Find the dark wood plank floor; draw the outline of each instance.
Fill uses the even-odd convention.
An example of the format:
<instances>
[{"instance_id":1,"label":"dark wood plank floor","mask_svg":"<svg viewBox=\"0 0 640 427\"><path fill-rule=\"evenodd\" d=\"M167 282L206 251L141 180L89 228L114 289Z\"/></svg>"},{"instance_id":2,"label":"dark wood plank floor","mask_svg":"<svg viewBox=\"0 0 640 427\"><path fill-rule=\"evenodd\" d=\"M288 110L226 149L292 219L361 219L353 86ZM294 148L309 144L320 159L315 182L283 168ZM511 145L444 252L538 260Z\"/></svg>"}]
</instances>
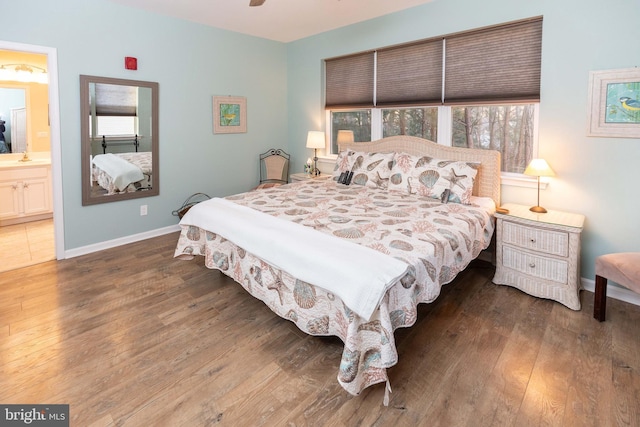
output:
<instances>
[{"instance_id":1,"label":"dark wood plank floor","mask_svg":"<svg viewBox=\"0 0 640 427\"><path fill-rule=\"evenodd\" d=\"M293 324L278 317L227 277L203 267L203 260L181 261L172 259L177 233L141 242L59 262L54 261L0 274L0 403L68 403L73 426L207 426L419 426L593 426L640 425L640 307L609 299L607 321L601 324L592 318L592 293L582 291L583 311L574 312L557 303L532 297L514 289L491 284L493 269L489 263L477 262L449 284L435 303L421 306L415 326L395 332L400 362L388 371L393 391L389 407L383 407L384 385L373 386L354 398L340 388L336 379L343 344L337 339L303 335Z\"/></svg>"}]
</instances>

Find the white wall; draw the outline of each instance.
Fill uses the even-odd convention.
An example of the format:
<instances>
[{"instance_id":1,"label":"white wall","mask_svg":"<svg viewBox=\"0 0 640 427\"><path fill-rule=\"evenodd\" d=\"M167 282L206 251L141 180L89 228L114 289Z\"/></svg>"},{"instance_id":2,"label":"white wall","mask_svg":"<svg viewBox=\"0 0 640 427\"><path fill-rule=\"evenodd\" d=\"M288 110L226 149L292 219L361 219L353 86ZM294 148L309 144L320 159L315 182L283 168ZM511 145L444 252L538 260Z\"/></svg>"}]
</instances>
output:
<instances>
[{"instance_id":1,"label":"white wall","mask_svg":"<svg viewBox=\"0 0 640 427\"><path fill-rule=\"evenodd\" d=\"M65 242L66 251L177 224L178 219L170 214L191 194L202 191L212 196L226 195L250 189L258 182L258 154L273 146L282 146L286 141L286 48L283 44L149 13L102 0L66 0L53 2L49 0L21 0L2 4L3 22L0 26L0 40L57 48L59 78ZM133 79L159 82L160 108L160 196L85 207L81 206L80 159L80 117L79 74ZM248 132L244 134L214 135L212 131L212 95L246 96L248 107ZM138 71L124 70L124 56L138 57ZM141 204L148 204L148 216L141 217L138 211Z\"/></svg>"},{"instance_id":2,"label":"white wall","mask_svg":"<svg viewBox=\"0 0 640 427\"><path fill-rule=\"evenodd\" d=\"M640 50L637 45L638 38L624 29L640 21L640 2L636 0L487 0L480 2L473 0L436 0L425 5L288 44L289 139L294 160L292 166L296 172L301 170L303 161L312 153L304 145L306 131L324 128L324 111L322 105L322 59L326 58L540 15L544 16L539 141L539 155L547 160L557 174L541 194L541 202L545 207L584 214L587 218L582 243L582 278L593 278L595 257L609 251L640 251L640 228L637 220L640 209L640 194L635 173L640 156L640 139L586 137L587 100L589 71L640 66ZM502 201L533 205L536 201L535 189L502 185Z\"/></svg>"}]
</instances>

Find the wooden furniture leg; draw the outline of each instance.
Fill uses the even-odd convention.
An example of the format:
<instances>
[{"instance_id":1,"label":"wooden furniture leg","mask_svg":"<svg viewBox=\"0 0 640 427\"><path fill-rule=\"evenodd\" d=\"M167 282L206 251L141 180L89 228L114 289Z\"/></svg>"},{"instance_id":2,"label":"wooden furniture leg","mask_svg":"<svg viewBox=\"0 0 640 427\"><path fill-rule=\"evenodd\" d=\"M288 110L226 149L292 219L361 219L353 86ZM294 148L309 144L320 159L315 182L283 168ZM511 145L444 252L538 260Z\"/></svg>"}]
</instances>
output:
<instances>
[{"instance_id":1,"label":"wooden furniture leg","mask_svg":"<svg viewBox=\"0 0 640 427\"><path fill-rule=\"evenodd\" d=\"M594 307L594 318L601 322L605 320L606 312L606 304L607 282L607 278L596 275L595 278L595 284Z\"/></svg>"}]
</instances>

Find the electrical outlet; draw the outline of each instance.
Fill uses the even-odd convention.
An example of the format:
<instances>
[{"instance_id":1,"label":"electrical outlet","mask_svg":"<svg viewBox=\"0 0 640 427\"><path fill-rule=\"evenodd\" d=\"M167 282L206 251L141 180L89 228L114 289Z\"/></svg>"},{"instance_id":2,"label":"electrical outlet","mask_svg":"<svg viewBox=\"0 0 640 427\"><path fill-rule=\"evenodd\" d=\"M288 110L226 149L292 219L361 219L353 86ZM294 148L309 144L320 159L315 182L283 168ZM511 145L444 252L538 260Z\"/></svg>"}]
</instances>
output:
<instances>
[{"instance_id":1,"label":"electrical outlet","mask_svg":"<svg viewBox=\"0 0 640 427\"><path fill-rule=\"evenodd\" d=\"M147 205L141 205L140 208L140 216L144 216L147 215L147 209L148 209Z\"/></svg>"}]
</instances>

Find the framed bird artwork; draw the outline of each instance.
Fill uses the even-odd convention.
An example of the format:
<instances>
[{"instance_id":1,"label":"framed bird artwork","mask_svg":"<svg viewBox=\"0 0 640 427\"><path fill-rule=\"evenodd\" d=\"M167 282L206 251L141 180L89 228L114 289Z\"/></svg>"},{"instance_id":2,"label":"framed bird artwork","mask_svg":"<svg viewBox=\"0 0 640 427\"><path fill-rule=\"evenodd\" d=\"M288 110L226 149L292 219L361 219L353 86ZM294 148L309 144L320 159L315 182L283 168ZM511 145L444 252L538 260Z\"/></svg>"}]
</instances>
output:
<instances>
[{"instance_id":1,"label":"framed bird artwork","mask_svg":"<svg viewBox=\"0 0 640 427\"><path fill-rule=\"evenodd\" d=\"M589 95L589 110L587 135L599 137L617 137L640 138L640 68L630 68L614 70L594 71L590 72Z\"/></svg>"},{"instance_id":2,"label":"framed bird artwork","mask_svg":"<svg viewBox=\"0 0 640 427\"><path fill-rule=\"evenodd\" d=\"M214 133L220 133L224 134L233 133L247 133L247 102L245 97L237 96L213 96L213 111Z\"/></svg>"}]
</instances>

